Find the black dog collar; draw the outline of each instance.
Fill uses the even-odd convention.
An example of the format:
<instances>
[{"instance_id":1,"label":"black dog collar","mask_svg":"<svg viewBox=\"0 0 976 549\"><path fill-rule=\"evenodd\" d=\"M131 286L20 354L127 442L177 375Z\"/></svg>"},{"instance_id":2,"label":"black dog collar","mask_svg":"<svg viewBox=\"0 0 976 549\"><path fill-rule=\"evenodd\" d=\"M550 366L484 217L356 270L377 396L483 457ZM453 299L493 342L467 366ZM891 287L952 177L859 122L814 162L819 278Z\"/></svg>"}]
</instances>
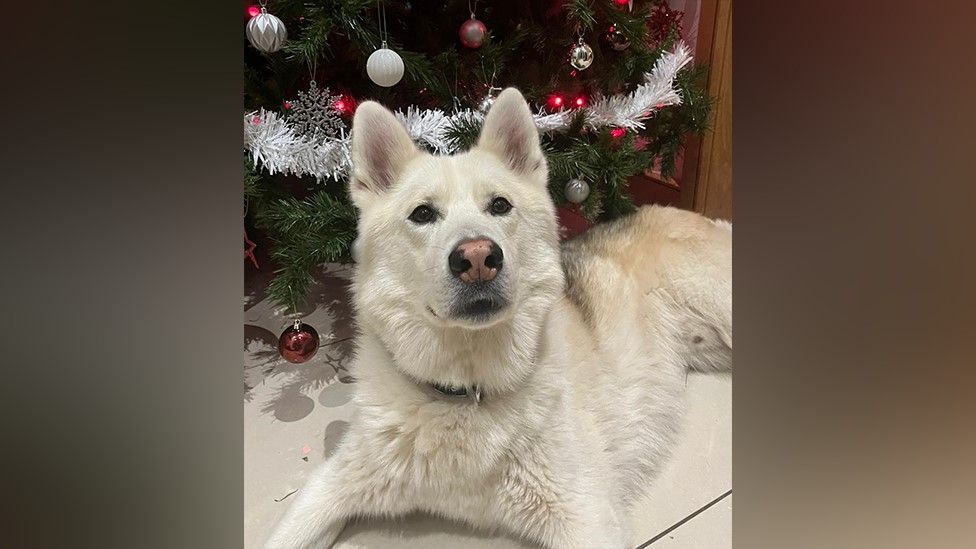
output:
<instances>
[{"instance_id":1,"label":"black dog collar","mask_svg":"<svg viewBox=\"0 0 976 549\"><path fill-rule=\"evenodd\" d=\"M434 391L446 397L460 399L464 399L473 398L476 403L480 403L482 399L482 390L477 386L470 387L460 386L447 386L434 383L431 383L430 386Z\"/></svg>"}]
</instances>

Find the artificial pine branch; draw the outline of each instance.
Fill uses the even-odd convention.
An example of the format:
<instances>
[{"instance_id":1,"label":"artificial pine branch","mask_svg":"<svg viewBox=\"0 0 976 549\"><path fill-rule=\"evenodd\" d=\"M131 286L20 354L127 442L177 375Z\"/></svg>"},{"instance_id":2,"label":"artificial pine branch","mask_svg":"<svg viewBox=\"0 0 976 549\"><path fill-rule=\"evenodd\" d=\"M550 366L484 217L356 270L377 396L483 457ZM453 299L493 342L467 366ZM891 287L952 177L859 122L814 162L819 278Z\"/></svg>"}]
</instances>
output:
<instances>
[{"instance_id":1,"label":"artificial pine branch","mask_svg":"<svg viewBox=\"0 0 976 549\"><path fill-rule=\"evenodd\" d=\"M348 201L334 198L326 191L320 190L300 200L296 198L279 199L267 205L257 215L258 226L266 231L273 244L272 258L282 267L277 273L268 290L274 300L296 310L304 299L312 282L312 271L316 265L329 261L336 261L348 257L348 250L355 238L356 216L355 209Z\"/></svg>"},{"instance_id":2,"label":"artificial pine branch","mask_svg":"<svg viewBox=\"0 0 976 549\"><path fill-rule=\"evenodd\" d=\"M575 25L585 31L591 30L597 25L596 14L590 0L568 0L565 5L567 12L567 20L571 25Z\"/></svg>"}]
</instances>

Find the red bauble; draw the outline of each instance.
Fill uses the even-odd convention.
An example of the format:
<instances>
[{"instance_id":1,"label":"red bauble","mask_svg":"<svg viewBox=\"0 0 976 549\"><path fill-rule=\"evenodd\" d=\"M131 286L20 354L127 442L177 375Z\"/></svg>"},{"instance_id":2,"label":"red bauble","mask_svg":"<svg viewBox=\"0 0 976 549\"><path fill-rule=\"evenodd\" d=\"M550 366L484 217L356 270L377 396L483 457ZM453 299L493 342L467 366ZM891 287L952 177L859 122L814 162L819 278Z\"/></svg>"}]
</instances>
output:
<instances>
[{"instance_id":1,"label":"red bauble","mask_svg":"<svg viewBox=\"0 0 976 549\"><path fill-rule=\"evenodd\" d=\"M280 336L278 344L278 349L282 357L289 362L294 363L302 363L307 361L313 357L318 349L320 340L317 331L309 325L296 321L294 325L285 330Z\"/></svg>"},{"instance_id":2,"label":"red bauble","mask_svg":"<svg viewBox=\"0 0 976 549\"><path fill-rule=\"evenodd\" d=\"M487 34L487 29L483 22L477 19L472 15L471 19L467 20L460 26L459 35L461 42L465 47L472 48L480 48Z\"/></svg>"}]
</instances>

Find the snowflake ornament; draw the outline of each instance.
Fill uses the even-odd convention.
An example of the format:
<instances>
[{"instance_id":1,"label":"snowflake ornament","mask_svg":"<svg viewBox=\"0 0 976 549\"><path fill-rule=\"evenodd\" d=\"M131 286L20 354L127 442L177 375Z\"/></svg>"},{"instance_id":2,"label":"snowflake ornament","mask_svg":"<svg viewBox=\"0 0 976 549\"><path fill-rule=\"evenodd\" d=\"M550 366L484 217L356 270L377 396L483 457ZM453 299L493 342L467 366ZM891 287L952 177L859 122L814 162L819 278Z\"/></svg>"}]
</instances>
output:
<instances>
[{"instance_id":1,"label":"snowflake ornament","mask_svg":"<svg viewBox=\"0 0 976 549\"><path fill-rule=\"evenodd\" d=\"M298 134L313 137L336 137L344 130L345 126L335 105L342 97L338 95L332 95L328 87L320 89L313 79L307 92L299 91L298 98L288 103L287 116L290 124Z\"/></svg>"}]
</instances>

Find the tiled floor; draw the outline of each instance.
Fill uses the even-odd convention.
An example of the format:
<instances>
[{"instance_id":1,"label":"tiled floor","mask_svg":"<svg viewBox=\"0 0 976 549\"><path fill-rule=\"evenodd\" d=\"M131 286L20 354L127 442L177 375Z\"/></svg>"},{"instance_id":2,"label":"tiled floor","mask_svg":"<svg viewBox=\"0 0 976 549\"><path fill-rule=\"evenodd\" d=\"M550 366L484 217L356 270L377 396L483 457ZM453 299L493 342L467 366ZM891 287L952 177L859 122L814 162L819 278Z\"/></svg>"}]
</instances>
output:
<instances>
[{"instance_id":1,"label":"tiled floor","mask_svg":"<svg viewBox=\"0 0 976 549\"><path fill-rule=\"evenodd\" d=\"M345 370L352 336L351 313L347 297L348 267L329 264L318 273L314 294L317 307L303 319L321 334L322 346L313 360L297 366L279 359L276 349L277 335L289 324L261 293L268 274L264 272L247 280L248 294L245 298L245 382L244 393L245 441L245 548L258 548L289 503L287 497L302 486L307 473L330 454L347 428L350 417L351 380ZM718 549L731 547L731 377L691 374L688 378L689 407L685 428L675 454L661 476L652 484L633 514L633 547L659 549L696 548ZM530 548L528 544L515 539L493 537L432 517L417 515L394 521L365 521L348 525L336 546L340 548L429 549Z\"/></svg>"}]
</instances>

